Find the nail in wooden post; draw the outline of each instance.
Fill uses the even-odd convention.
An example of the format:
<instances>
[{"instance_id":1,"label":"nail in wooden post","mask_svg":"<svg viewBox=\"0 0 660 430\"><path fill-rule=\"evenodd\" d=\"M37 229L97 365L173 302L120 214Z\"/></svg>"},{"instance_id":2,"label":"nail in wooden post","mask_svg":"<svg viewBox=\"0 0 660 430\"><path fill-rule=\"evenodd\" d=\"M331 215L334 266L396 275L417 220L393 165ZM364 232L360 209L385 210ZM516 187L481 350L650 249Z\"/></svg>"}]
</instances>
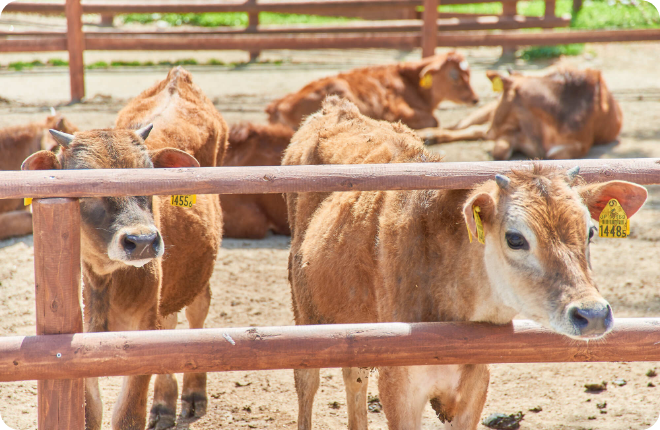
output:
<instances>
[{"instance_id":1,"label":"nail in wooden post","mask_svg":"<svg viewBox=\"0 0 660 430\"><path fill-rule=\"evenodd\" d=\"M37 335L78 333L83 331L80 285L81 277L80 254L80 216L78 199L64 198L34 199L33 204L34 248L36 290L36 313ZM38 382L38 430L83 430L85 425L84 404L84 378L73 380L42 380Z\"/></svg>"},{"instance_id":2,"label":"nail in wooden post","mask_svg":"<svg viewBox=\"0 0 660 430\"><path fill-rule=\"evenodd\" d=\"M424 0L423 24L422 31L422 56L423 58L431 56L435 54L435 49L437 45L437 37L438 27L437 23L438 17L438 0Z\"/></svg>"},{"instance_id":3,"label":"nail in wooden post","mask_svg":"<svg viewBox=\"0 0 660 430\"><path fill-rule=\"evenodd\" d=\"M83 54L84 48L84 38L82 26L82 8L80 0L66 0L66 5L65 9L67 21L67 44L69 55L69 67L70 75L71 97L71 102L80 102L85 95Z\"/></svg>"}]
</instances>

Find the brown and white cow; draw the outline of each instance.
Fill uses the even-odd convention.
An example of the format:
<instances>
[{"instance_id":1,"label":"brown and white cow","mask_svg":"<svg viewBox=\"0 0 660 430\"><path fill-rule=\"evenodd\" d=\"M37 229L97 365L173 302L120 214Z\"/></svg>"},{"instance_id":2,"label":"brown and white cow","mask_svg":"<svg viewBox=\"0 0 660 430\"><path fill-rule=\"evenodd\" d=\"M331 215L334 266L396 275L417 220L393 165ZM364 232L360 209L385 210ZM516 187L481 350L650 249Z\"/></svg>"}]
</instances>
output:
<instances>
[{"instance_id":1,"label":"brown and white cow","mask_svg":"<svg viewBox=\"0 0 660 430\"><path fill-rule=\"evenodd\" d=\"M443 99L464 104L476 104L479 99L470 84L470 69L462 53L450 52L418 61L363 68L320 79L309 84L298 91L273 102L266 109L271 123L281 123L297 130L303 119L320 109L323 100L330 95L337 95L353 102L359 109L361 113L372 118L390 121L400 121L412 128L417 129L440 126L433 112Z\"/></svg>"},{"instance_id":2,"label":"brown and white cow","mask_svg":"<svg viewBox=\"0 0 660 430\"><path fill-rule=\"evenodd\" d=\"M498 102L484 106L449 130L421 130L420 134L428 144L442 143L460 140L486 139L496 141L492 156L497 160L507 160L516 150L531 158L568 159L584 157L594 145L605 144L616 140L622 125L622 113L620 107L609 91L600 71L591 69L579 70L568 67L561 67L543 76L524 76L518 73L505 76L493 71L486 72L489 79L502 87L503 92Z\"/></svg>"},{"instance_id":3,"label":"brown and white cow","mask_svg":"<svg viewBox=\"0 0 660 430\"><path fill-rule=\"evenodd\" d=\"M270 229L276 234L286 235L290 234L287 218L286 204L281 194L230 194L221 196L221 206L223 211L224 237L259 239L265 237ZM246 123L232 125L229 132L229 144L223 166L265 166L280 165L283 154L293 134L293 130L281 124L261 125Z\"/></svg>"},{"instance_id":4,"label":"brown and white cow","mask_svg":"<svg viewBox=\"0 0 660 430\"><path fill-rule=\"evenodd\" d=\"M20 170L22 162L30 155L42 149L50 149L57 145L47 129L55 129L69 134L79 130L60 114L54 113L43 122L36 122L24 125L12 126L0 129L0 170ZM30 212L24 205L22 199L0 199L0 240L15 236L22 236L32 233L32 216Z\"/></svg>"},{"instance_id":5,"label":"brown and white cow","mask_svg":"<svg viewBox=\"0 0 660 430\"><path fill-rule=\"evenodd\" d=\"M622 181L585 185L574 169L567 172L536 166L487 181L468 190L438 190L314 193L288 193L286 197L292 233L289 272L296 324L403 322L472 321L505 324L520 314L575 340L599 339L612 329L613 319L610 304L598 293L589 259L589 244L596 229L592 222L611 198L617 198L630 217L642 206L648 193L642 186ZM310 117L294 136L284 156L283 165L437 162L439 157L426 152L413 132L403 125L376 121L362 116L352 103L329 97L322 111ZM428 401L448 428L476 430L485 400L489 381L489 368L485 365L452 365L444 366L387 367L379 368L379 394L391 430L420 429L423 410ZM343 373L346 386L349 429L367 429L366 405L368 373L356 368L344 368ZM311 429L313 398L319 386L319 369L294 370L299 403L298 429ZM480 207L486 244L478 243L474 207ZM475 239L470 242L466 225Z\"/></svg>"},{"instance_id":6,"label":"brown and white cow","mask_svg":"<svg viewBox=\"0 0 660 430\"><path fill-rule=\"evenodd\" d=\"M134 330L171 329L176 327L176 312L185 307L190 328L202 328L210 303L210 280L221 239L222 217L218 195L198 195L196 204L189 208L171 206L168 196L81 198L83 291L85 332ZM117 122L128 128L86 131L72 135L51 131L62 147L58 152L41 151L28 158L23 165L23 169L94 169L199 167L196 156L213 166L226 147L226 125L221 116L192 81L189 73L179 67L169 72L166 79L141 94L120 112ZM147 424L147 397L151 375L125 377L111 420L113 429L144 429ZM172 375L158 375L155 382L154 399L148 428L163 429L175 424L178 385ZM184 374L181 416L202 415L206 408L206 374ZM86 379L86 429L101 429L102 407L97 378Z\"/></svg>"}]
</instances>

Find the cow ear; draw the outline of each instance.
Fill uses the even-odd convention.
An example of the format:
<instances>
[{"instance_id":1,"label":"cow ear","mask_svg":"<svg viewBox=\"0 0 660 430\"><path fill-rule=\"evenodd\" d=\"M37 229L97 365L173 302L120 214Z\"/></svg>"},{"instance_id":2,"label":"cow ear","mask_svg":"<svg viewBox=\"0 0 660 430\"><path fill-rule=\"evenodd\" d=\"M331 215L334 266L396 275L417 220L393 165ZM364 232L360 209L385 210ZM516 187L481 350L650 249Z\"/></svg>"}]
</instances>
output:
<instances>
[{"instance_id":1,"label":"cow ear","mask_svg":"<svg viewBox=\"0 0 660 430\"><path fill-rule=\"evenodd\" d=\"M644 187L633 183L622 181L609 181L611 182L584 185L577 188L578 191L594 220L598 220L603 209L611 199L616 199L620 204L629 218L638 211L647 199L648 193Z\"/></svg>"},{"instance_id":2,"label":"cow ear","mask_svg":"<svg viewBox=\"0 0 660 430\"><path fill-rule=\"evenodd\" d=\"M510 76L504 76L499 73L495 71L487 71L486 73L487 77L491 80L494 91L499 92L509 89L513 83L513 81Z\"/></svg>"},{"instance_id":3,"label":"cow ear","mask_svg":"<svg viewBox=\"0 0 660 430\"><path fill-rule=\"evenodd\" d=\"M150 151L150 157L155 168L177 168L200 167L199 162L191 155L183 151L173 148L165 148L157 150Z\"/></svg>"},{"instance_id":4,"label":"cow ear","mask_svg":"<svg viewBox=\"0 0 660 430\"><path fill-rule=\"evenodd\" d=\"M61 169L61 165L57 157L53 152L47 150L43 150L35 153L30 156L22 163L21 170L54 170Z\"/></svg>"},{"instance_id":5,"label":"cow ear","mask_svg":"<svg viewBox=\"0 0 660 430\"><path fill-rule=\"evenodd\" d=\"M481 220L485 224L491 223L494 218L495 212L495 201L492 195L488 193L482 192L470 197L464 205L463 210L465 221L469 230L472 234L472 236L477 237L476 221L474 217L474 208L478 207ZM484 226L484 234L488 233L487 230Z\"/></svg>"}]
</instances>

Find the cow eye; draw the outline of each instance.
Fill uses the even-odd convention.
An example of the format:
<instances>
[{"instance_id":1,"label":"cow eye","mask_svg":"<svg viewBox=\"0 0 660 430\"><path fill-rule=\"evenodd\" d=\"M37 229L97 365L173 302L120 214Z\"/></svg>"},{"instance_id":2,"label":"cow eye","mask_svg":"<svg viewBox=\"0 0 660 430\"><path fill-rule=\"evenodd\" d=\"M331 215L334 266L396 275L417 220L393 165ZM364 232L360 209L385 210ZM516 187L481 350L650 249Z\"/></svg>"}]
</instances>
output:
<instances>
[{"instance_id":1,"label":"cow eye","mask_svg":"<svg viewBox=\"0 0 660 430\"><path fill-rule=\"evenodd\" d=\"M456 80L455 81L459 79L459 73L458 71L454 69L450 69L450 73L449 73L452 80Z\"/></svg>"},{"instance_id":2,"label":"cow eye","mask_svg":"<svg viewBox=\"0 0 660 430\"><path fill-rule=\"evenodd\" d=\"M508 245L511 249L518 250L526 250L530 248L525 238L520 233L514 232L506 232L505 236Z\"/></svg>"},{"instance_id":3,"label":"cow eye","mask_svg":"<svg viewBox=\"0 0 660 430\"><path fill-rule=\"evenodd\" d=\"M591 242L591 240L597 231L597 228L595 226L591 226L591 228L589 230L589 242Z\"/></svg>"}]
</instances>

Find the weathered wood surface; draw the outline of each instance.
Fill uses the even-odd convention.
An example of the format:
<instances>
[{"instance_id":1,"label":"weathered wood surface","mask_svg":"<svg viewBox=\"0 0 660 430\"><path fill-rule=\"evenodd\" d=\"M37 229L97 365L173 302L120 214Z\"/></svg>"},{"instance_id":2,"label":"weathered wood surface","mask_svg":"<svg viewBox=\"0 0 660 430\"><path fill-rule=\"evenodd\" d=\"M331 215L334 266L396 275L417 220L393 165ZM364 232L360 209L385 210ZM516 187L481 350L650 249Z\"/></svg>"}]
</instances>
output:
<instances>
[{"instance_id":1,"label":"weathered wood surface","mask_svg":"<svg viewBox=\"0 0 660 430\"><path fill-rule=\"evenodd\" d=\"M214 0L160 0L144 1L120 0L114 1L100 0L85 0L83 4L83 13L90 13L186 13L221 12L258 12L262 11L288 13L322 13L326 11L335 14L344 10L353 12L361 10L375 10L383 8L394 8L423 6L423 0L289 0L285 1L273 0L250 0L236 1ZM35 13L64 13L64 2L35 2L18 0L8 4L4 10L8 12ZM442 4L462 4L492 2L506 2L518 0L446 0Z\"/></svg>"},{"instance_id":2,"label":"weathered wood surface","mask_svg":"<svg viewBox=\"0 0 660 430\"><path fill-rule=\"evenodd\" d=\"M587 159L579 160L430 163L377 164L361 165L275 166L247 167L225 167L178 169L124 169L104 170L0 171L0 198L47 197L87 197L139 195L206 194L240 194L304 192L434 189L466 189L486 180L493 179L495 174L509 172L513 169L530 168L534 163L554 166L565 169L580 165L580 175L589 182L600 182L614 179L625 180L644 185L660 184L660 159L644 158L640 159Z\"/></svg>"},{"instance_id":3,"label":"weathered wood surface","mask_svg":"<svg viewBox=\"0 0 660 430\"><path fill-rule=\"evenodd\" d=\"M274 327L91 333L70 335L0 338L0 381L167 373L281 369L293 368L346 367L480 363L588 362L607 361L660 361L660 318L616 319L613 332L604 341L580 342L554 333L530 321L518 320L503 326L474 323L395 323Z\"/></svg>"},{"instance_id":4,"label":"weathered wood surface","mask_svg":"<svg viewBox=\"0 0 660 430\"><path fill-rule=\"evenodd\" d=\"M85 95L84 67L83 56L85 48L85 37L83 33L82 22L82 9L80 0L67 0L66 5L67 31L67 48L69 55L69 66L70 86L71 102L80 102Z\"/></svg>"},{"instance_id":5,"label":"weathered wood surface","mask_svg":"<svg viewBox=\"0 0 660 430\"><path fill-rule=\"evenodd\" d=\"M80 264L80 212L78 199L37 199L33 200L34 250L36 288L35 292L37 335L59 335L83 332L80 290L81 269ZM71 375L71 380L39 380L38 385L38 429L56 430L84 429L84 381L77 375ZM60 357L54 352L52 367L57 368Z\"/></svg>"},{"instance_id":6,"label":"weathered wood surface","mask_svg":"<svg viewBox=\"0 0 660 430\"><path fill-rule=\"evenodd\" d=\"M422 56L423 58L433 56L437 45L438 27L438 0L424 0L423 24L421 29L421 33L422 41L421 39Z\"/></svg>"},{"instance_id":7,"label":"weathered wood surface","mask_svg":"<svg viewBox=\"0 0 660 430\"><path fill-rule=\"evenodd\" d=\"M419 20L367 21L352 21L341 24L310 25L306 24L292 25L258 25L258 20L253 16L256 14L250 14L250 23L249 27L207 28L181 29L173 28L146 30L121 29L113 28L85 31L86 36L129 35L133 36L152 35L166 35L170 34L180 36L205 35L259 34L272 34L327 33L382 32L413 32L422 30L422 24ZM518 15L514 16L451 16L437 20L437 27L440 32L446 31L533 28L552 28L570 25L570 16L564 17L530 17ZM64 36L66 32L59 30L34 30L16 31L0 30L0 36Z\"/></svg>"}]
</instances>

